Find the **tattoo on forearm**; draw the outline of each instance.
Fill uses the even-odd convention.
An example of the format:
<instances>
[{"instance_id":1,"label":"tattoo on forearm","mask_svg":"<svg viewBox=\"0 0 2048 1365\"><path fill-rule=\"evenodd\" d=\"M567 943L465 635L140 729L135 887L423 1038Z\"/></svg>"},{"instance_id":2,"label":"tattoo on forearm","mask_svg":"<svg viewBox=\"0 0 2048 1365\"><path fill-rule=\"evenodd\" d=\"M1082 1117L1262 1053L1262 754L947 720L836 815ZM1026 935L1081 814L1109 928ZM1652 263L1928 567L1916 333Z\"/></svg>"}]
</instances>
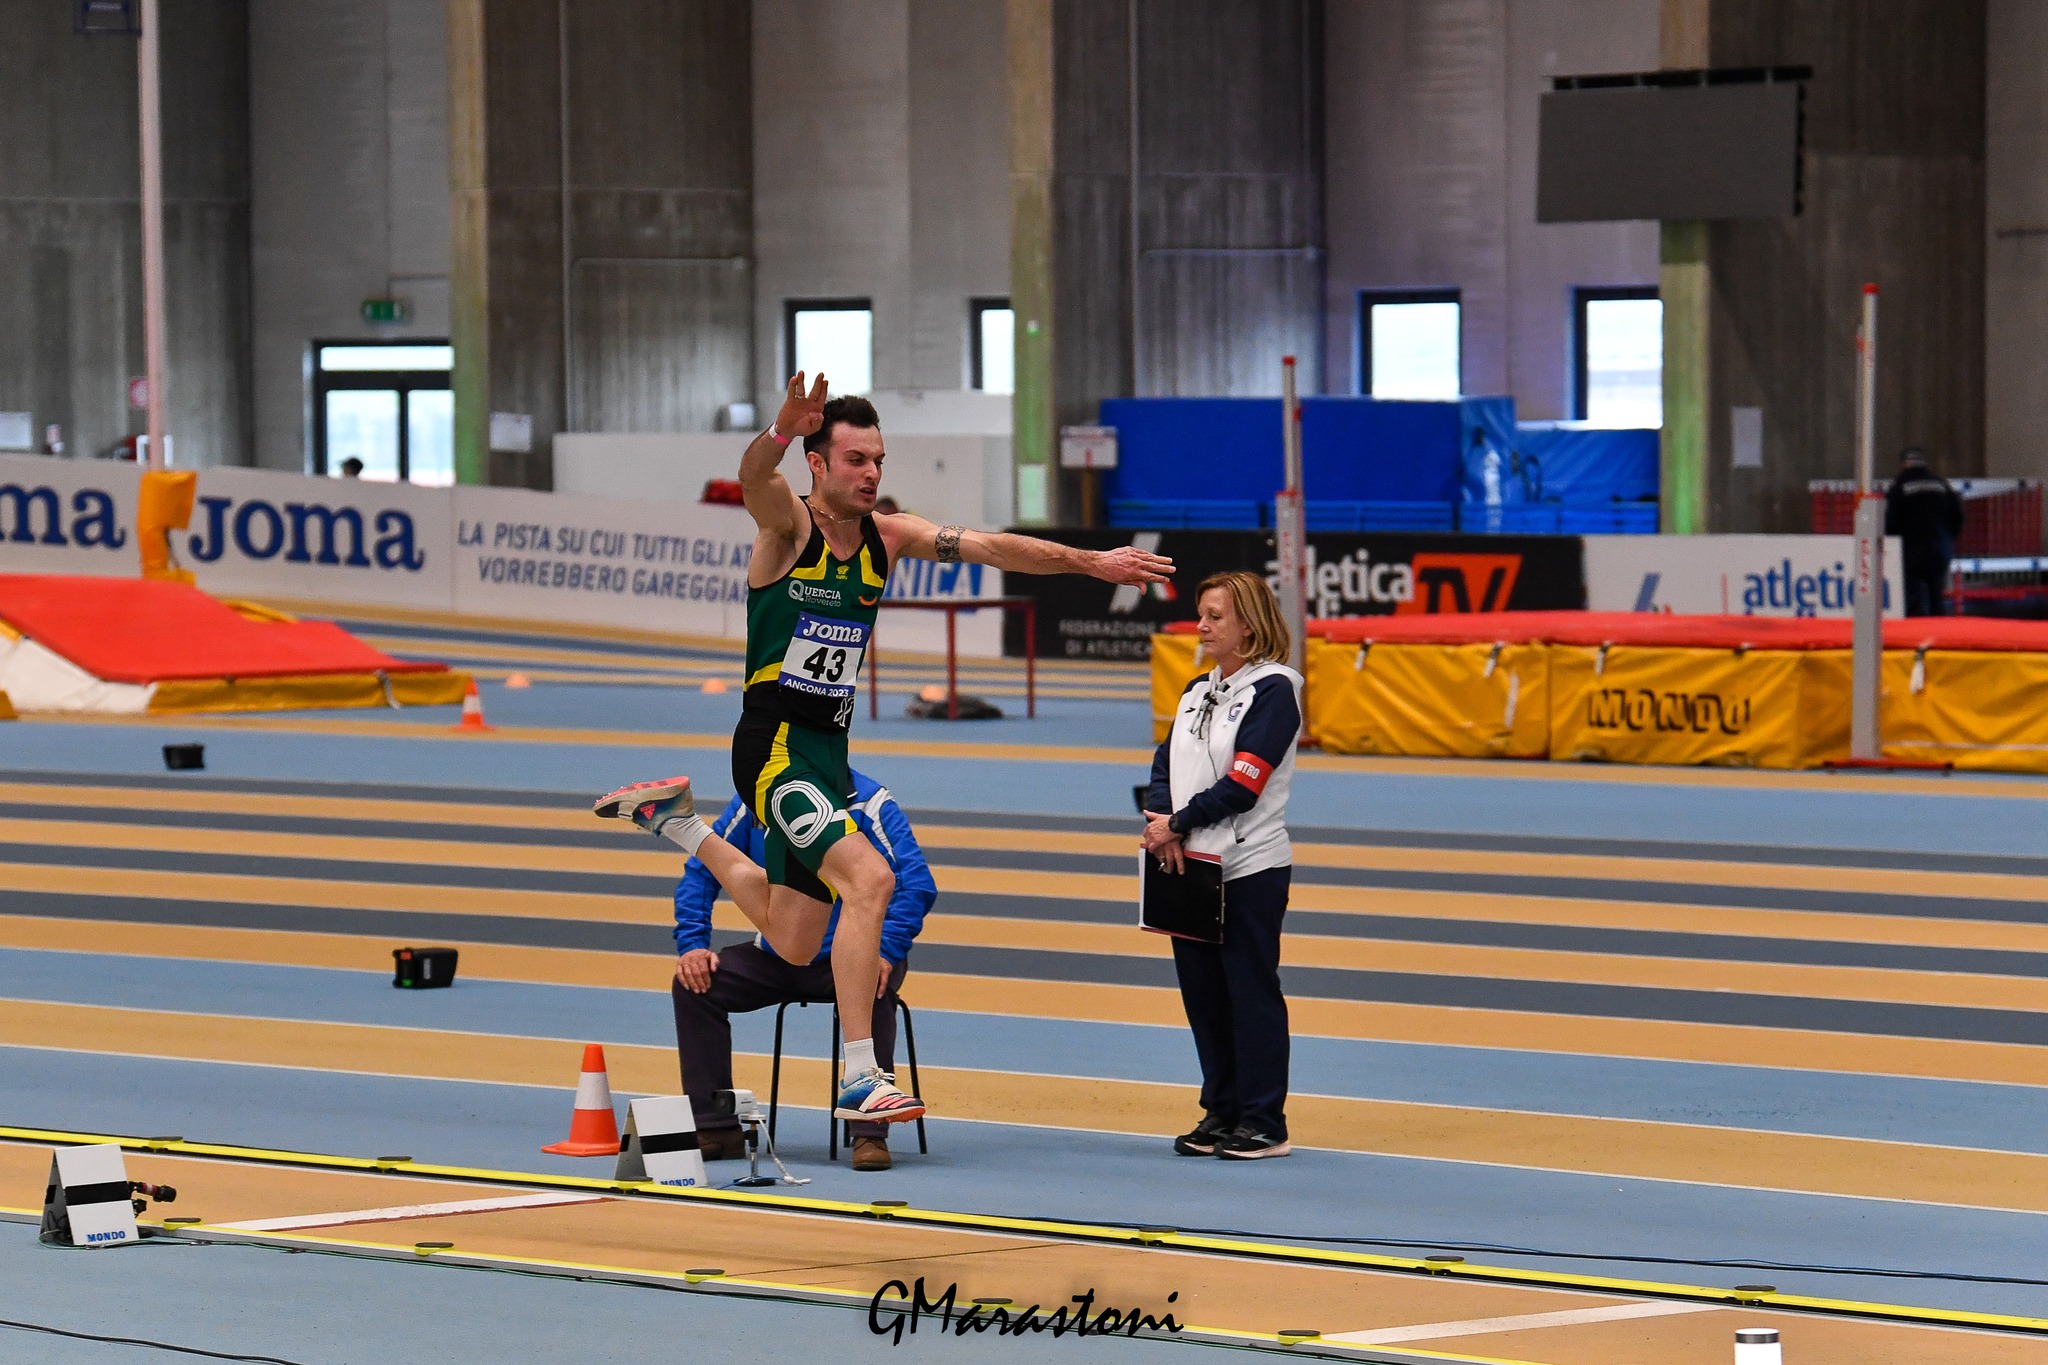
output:
<instances>
[{"instance_id":1,"label":"tattoo on forearm","mask_svg":"<svg viewBox=\"0 0 2048 1365\"><path fill-rule=\"evenodd\" d=\"M943 563L958 563L960 559L960 543L964 528L956 525L949 525L940 528L935 535L934 544L934 553L937 561Z\"/></svg>"}]
</instances>

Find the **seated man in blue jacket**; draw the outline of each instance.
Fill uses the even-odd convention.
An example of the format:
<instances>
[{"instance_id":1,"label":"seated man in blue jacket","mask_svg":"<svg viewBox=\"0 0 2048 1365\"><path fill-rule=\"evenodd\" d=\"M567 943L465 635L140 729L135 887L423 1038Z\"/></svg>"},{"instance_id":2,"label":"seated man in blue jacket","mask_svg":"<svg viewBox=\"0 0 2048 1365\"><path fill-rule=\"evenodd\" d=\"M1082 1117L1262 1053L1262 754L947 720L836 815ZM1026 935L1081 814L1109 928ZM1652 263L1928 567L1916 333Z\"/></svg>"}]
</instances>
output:
<instances>
[{"instance_id":1,"label":"seated man in blue jacket","mask_svg":"<svg viewBox=\"0 0 2048 1365\"><path fill-rule=\"evenodd\" d=\"M706 1160L742 1157L745 1149L736 1120L706 1118L715 1092L732 1087L731 1015L794 1001L833 1003L834 985L830 956L840 907L835 903L822 947L810 963L796 966L779 958L758 938L713 952L710 946L712 910L721 888L708 869L692 856L675 893L677 969L672 991L683 1082L698 1120L700 1151ZM879 1068L891 1072L897 996L907 969L907 954L937 896L934 880L905 816L885 787L854 770L850 815L895 871L896 885L882 929L880 985L873 1018L873 1035ZM764 857L764 833L736 795L712 824L716 833L760 863ZM883 1123L851 1123L855 1171L887 1170L892 1165Z\"/></svg>"}]
</instances>

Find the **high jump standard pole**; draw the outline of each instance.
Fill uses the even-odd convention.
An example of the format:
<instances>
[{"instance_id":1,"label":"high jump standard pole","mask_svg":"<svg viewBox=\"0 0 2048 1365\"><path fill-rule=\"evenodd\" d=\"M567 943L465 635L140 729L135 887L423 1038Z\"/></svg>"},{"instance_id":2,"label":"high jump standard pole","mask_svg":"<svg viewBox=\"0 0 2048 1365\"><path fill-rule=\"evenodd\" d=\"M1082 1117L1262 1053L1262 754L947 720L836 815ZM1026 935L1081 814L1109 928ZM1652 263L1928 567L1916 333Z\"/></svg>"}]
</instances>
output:
<instances>
[{"instance_id":1,"label":"high jump standard pole","mask_svg":"<svg viewBox=\"0 0 2048 1365\"><path fill-rule=\"evenodd\" d=\"M140 45L138 55L138 91L140 107L141 214L147 427L147 468L166 469L165 426L164 291L161 125L159 82L158 0L142 0Z\"/></svg>"},{"instance_id":2,"label":"high jump standard pole","mask_svg":"<svg viewBox=\"0 0 2048 1365\"><path fill-rule=\"evenodd\" d=\"M1851 761L1873 763L1882 759L1880 716L1883 615L1885 580L1883 561L1885 496L1874 488L1874 399L1877 340L1878 287L1874 283L1863 286L1862 319L1858 340L1857 473L1858 494L1854 522L1856 568L1853 641Z\"/></svg>"},{"instance_id":3,"label":"high jump standard pole","mask_svg":"<svg viewBox=\"0 0 2048 1365\"><path fill-rule=\"evenodd\" d=\"M1283 432L1284 486L1275 497L1275 545L1279 603L1291 636L1289 666L1305 676L1306 638L1306 533L1302 486L1302 453L1295 356L1283 358Z\"/></svg>"}]
</instances>

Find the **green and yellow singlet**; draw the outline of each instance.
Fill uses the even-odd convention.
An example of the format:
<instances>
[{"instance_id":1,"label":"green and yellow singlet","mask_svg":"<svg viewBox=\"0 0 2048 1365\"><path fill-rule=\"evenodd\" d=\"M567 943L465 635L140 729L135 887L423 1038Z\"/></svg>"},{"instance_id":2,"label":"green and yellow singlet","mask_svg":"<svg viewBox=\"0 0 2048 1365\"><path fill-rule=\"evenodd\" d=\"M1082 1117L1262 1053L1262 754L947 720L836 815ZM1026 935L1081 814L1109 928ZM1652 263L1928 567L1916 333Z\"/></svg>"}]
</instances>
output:
<instances>
[{"instance_id":1,"label":"green and yellow singlet","mask_svg":"<svg viewBox=\"0 0 2048 1365\"><path fill-rule=\"evenodd\" d=\"M871 515L861 520L862 547L850 561L835 558L814 518L809 539L791 570L774 583L749 590L744 716L843 733L849 728L860 674L888 576L887 552Z\"/></svg>"}]
</instances>

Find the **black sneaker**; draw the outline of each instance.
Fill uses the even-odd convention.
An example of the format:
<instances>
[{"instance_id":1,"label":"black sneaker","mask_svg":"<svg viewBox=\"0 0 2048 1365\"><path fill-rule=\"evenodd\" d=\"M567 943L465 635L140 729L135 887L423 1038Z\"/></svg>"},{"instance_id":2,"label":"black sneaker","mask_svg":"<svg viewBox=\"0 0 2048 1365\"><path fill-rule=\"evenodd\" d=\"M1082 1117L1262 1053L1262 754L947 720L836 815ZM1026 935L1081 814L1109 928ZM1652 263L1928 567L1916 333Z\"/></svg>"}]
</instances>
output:
<instances>
[{"instance_id":1,"label":"black sneaker","mask_svg":"<svg viewBox=\"0 0 2048 1365\"><path fill-rule=\"evenodd\" d=\"M1173 1144L1174 1152L1186 1156L1211 1156L1216 1153L1219 1140L1233 1130L1235 1124L1213 1113L1205 1116L1192 1131L1175 1139Z\"/></svg>"},{"instance_id":2,"label":"black sneaker","mask_svg":"<svg viewBox=\"0 0 2048 1365\"><path fill-rule=\"evenodd\" d=\"M1287 1156L1292 1148L1284 1136L1278 1137L1248 1125L1242 1125L1217 1139L1216 1149L1219 1156L1230 1159L1255 1159Z\"/></svg>"}]
</instances>

